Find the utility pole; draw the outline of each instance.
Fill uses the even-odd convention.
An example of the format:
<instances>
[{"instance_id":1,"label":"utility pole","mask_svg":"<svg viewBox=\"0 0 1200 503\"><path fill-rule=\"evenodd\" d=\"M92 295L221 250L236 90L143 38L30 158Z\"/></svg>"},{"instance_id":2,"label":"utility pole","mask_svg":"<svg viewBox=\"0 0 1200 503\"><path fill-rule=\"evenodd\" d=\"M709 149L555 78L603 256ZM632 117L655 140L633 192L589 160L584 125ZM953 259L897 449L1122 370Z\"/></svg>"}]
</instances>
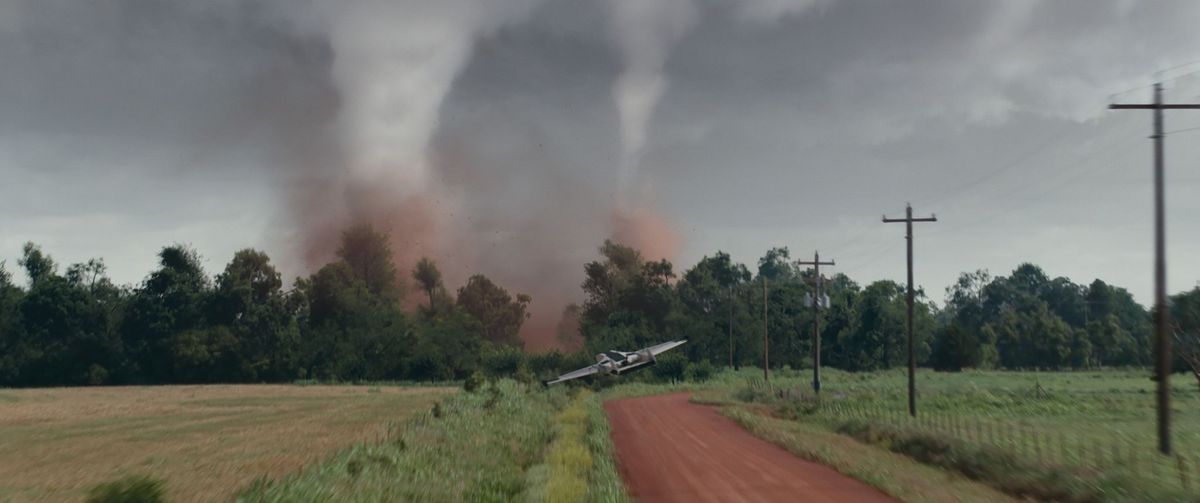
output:
<instances>
[{"instance_id":1,"label":"utility pole","mask_svg":"<svg viewBox=\"0 0 1200 503\"><path fill-rule=\"evenodd\" d=\"M1158 434L1159 450L1166 455L1171 455L1170 412L1170 396L1169 379L1171 363L1171 340L1168 334L1168 315L1166 303L1165 217L1164 202L1164 142L1163 109L1200 109L1200 104L1163 104L1162 99L1162 83L1154 83L1154 102L1149 104L1110 104L1109 109L1136 109L1153 110L1154 146L1155 236L1155 348L1156 358Z\"/></svg>"},{"instance_id":2,"label":"utility pole","mask_svg":"<svg viewBox=\"0 0 1200 503\"><path fill-rule=\"evenodd\" d=\"M812 385L815 393L819 395L821 386L820 373L820 352L821 348L820 337L820 305L822 297L822 279L819 269L820 265L836 265L834 261L821 262L819 258L819 253L814 251L814 260L810 262L802 261L797 261L797 265L810 265L814 266L815 281L815 290L812 297L812 306L814 314L814 330L812 338L813 366L813 376Z\"/></svg>"},{"instance_id":3,"label":"utility pole","mask_svg":"<svg viewBox=\"0 0 1200 503\"><path fill-rule=\"evenodd\" d=\"M730 284L729 291L729 321L728 325L729 339L729 367L732 371L734 367L733 360L734 347L733 334L733 327L734 299L733 286Z\"/></svg>"},{"instance_id":4,"label":"utility pole","mask_svg":"<svg viewBox=\"0 0 1200 503\"><path fill-rule=\"evenodd\" d=\"M767 284L767 280L765 276L762 276L764 306L763 304L764 326L763 369L765 382L769 383L769 359L768 355L769 349L769 341L768 334L769 330L767 313L768 309Z\"/></svg>"},{"instance_id":5,"label":"utility pole","mask_svg":"<svg viewBox=\"0 0 1200 503\"><path fill-rule=\"evenodd\" d=\"M901 219L890 219L885 216L881 220L885 223L895 223L902 222L906 223L907 259L907 338L908 360L908 403L910 416L916 417L915 356L915 347L913 330L914 314L913 253L913 242L912 223L917 222L937 222L935 214L925 218L913 218L911 205L906 203L906 217Z\"/></svg>"}]
</instances>

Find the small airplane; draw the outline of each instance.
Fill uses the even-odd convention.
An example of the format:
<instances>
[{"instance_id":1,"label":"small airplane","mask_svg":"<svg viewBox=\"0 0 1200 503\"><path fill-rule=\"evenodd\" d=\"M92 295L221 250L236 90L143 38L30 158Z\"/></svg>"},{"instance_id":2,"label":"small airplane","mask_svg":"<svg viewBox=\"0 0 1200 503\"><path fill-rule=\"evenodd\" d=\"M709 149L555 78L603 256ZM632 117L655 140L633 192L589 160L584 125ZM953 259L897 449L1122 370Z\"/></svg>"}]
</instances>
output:
<instances>
[{"instance_id":1,"label":"small airplane","mask_svg":"<svg viewBox=\"0 0 1200 503\"><path fill-rule=\"evenodd\" d=\"M596 355L597 364L563 374L552 380L543 381L544 386L601 373L613 375L620 375L655 364L657 355L684 344L687 340L683 339L663 343L632 352L626 352L613 350L600 353Z\"/></svg>"}]
</instances>

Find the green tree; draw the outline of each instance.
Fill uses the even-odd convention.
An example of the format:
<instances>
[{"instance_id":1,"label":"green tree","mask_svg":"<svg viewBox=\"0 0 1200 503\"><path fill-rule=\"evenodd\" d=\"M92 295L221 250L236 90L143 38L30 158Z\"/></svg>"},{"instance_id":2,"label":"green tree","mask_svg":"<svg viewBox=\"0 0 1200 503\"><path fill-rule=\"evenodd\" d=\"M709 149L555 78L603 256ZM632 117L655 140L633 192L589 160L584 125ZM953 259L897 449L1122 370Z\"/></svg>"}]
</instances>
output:
<instances>
[{"instance_id":1,"label":"green tree","mask_svg":"<svg viewBox=\"0 0 1200 503\"><path fill-rule=\"evenodd\" d=\"M742 339L748 337L747 326L738 322L733 324L735 342L731 344L729 331L734 317L744 322L745 314L745 286L752 276L744 264L735 264L727 253L717 252L713 257L706 256L684 274L675 286L682 308L677 312L673 322L675 326L672 332L686 334L690 343L682 350L696 359L705 358L724 363L730 362L730 351L745 345Z\"/></svg>"},{"instance_id":2,"label":"green tree","mask_svg":"<svg viewBox=\"0 0 1200 503\"><path fill-rule=\"evenodd\" d=\"M959 328L957 324L952 323L940 330L935 339L936 343L930 362L932 367L937 370L957 372L965 368L978 367L980 358L978 341Z\"/></svg>"},{"instance_id":3,"label":"green tree","mask_svg":"<svg viewBox=\"0 0 1200 503\"><path fill-rule=\"evenodd\" d=\"M1078 368L1090 368L1094 365L1093 349L1088 331L1083 329L1078 329L1073 332L1069 361L1071 367Z\"/></svg>"},{"instance_id":4,"label":"green tree","mask_svg":"<svg viewBox=\"0 0 1200 503\"><path fill-rule=\"evenodd\" d=\"M770 282L792 279L796 276L796 272L790 260L790 254L787 247L777 247L769 250L758 262L758 275L765 278Z\"/></svg>"},{"instance_id":5,"label":"green tree","mask_svg":"<svg viewBox=\"0 0 1200 503\"><path fill-rule=\"evenodd\" d=\"M420 289L426 292L429 302L429 309L431 313L435 313L439 303L437 297L447 297L442 281L442 276L440 272L437 268L435 262L428 258L421 258L417 263L412 273L413 278L415 279Z\"/></svg>"},{"instance_id":6,"label":"green tree","mask_svg":"<svg viewBox=\"0 0 1200 503\"><path fill-rule=\"evenodd\" d=\"M606 241L599 251L605 260L589 262L585 267L586 278L583 287L585 295L582 316L582 332L586 341L585 346L591 351L607 350L618 347L641 347L670 337L672 313L678 306L678 297L670 283L674 276L672 264L665 260L650 262L643 261L640 253L629 247Z\"/></svg>"},{"instance_id":7,"label":"green tree","mask_svg":"<svg viewBox=\"0 0 1200 503\"><path fill-rule=\"evenodd\" d=\"M131 357L138 379L149 382L174 382L173 350L177 345L173 339L187 332L206 328L206 314L210 292L210 283L201 266L199 257L194 250L181 245L164 247L159 254L160 267L151 273L141 286L134 290L121 329L123 342Z\"/></svg>"},{"instance_id":8,"label":"green tree","mask_svg":"<svg viewBox=\"0 0 1200 503\"><path fill-rule=\"evenodd\" d=\"M5 269L5 263L0 260L0 386L8 386L16 384L20 376L20 370L27 358L25 354L26 348L24 331L20 314L20 307L24 292L12 282L10 273Z\"/></svg>"},{"instance_id":9,"label":"green tree","mask_svg":"<svg viewBox=\"0 0 1200 503\"><path fill-rule=\"evenodd\" d=\"M24 361L22 383L43 385L82 384L100 384L109 380L111 372L119 366L119 340L114 329L116 313L121 304L120 294L103 275L104 267L101 261L93 260L86 264L71 265L69 277L59 276L54 269L52 260L35 247L26 245L26 263L32 284L20 304L23 340L17 344L19 353ZM87 284L82 283L79 271L89 267L93 272Z\"/></svg>"},{"instance_id":10,"label":"green tree","mask_svg":"<svg viewBox=\"0 0 1200 503\"><path fill-rule=\"evenodd\" d=\"M1189 369L1197 380L1197 384L1200 385L1200 286L1190 291L1178 294L1171 298L1171 313L1177 358L1182 363L1175 366Z\"/></svg>"},{"instance_id":11,"label":"green tree","mask_svg":"<svg viewBox=\"0 0 1200 503\"><path fill-rule=\"evenodd\" d=\"M532 298L524 294L518 294L515 299L504 289L495 284L484 275L476 274L469 278L466 285L458 290L457 301L458 307L479 321L482 327L483 337L487 340L496 343L519 347L524 345L519 334L521 326L528 317L527 308Z\"/></svg>"},{"instance_id":12,"label":"green tree","mask_svg":"<svg viewBox=\"0 0 1200 503\"><path fill-rule=\"evenodd\" d=\"M398 300L401 296L400 285L387 236L374 230L370 225L357 225L343 232L340 246L337 252L338 256L346 263L352 273L366 288L372 295L391 300Z\"/></svg>"},{"instance_id":13,"label":"green tree","mask_svg":"<svg viewBox=\"0 0 1200 503\"><path fill-rule=\"evenodd\" d=\"M1138 350L1136 341L1128 332L1121 327L1118 317L1114 314L1109 314L1103 318L1093 320L1087 324L1086 331L1092 351L1092 360L1103 366L1130 365L1138 360L1137 354Z\"/></svg>"},{"instance_id":14,"label":"green tree","mask_svg":"<svg viewBox=\"0 0 1200 503\"><path fill-rule=\"evenodd\" d=\"M861 292L855 306L856 317L837 337L835 342L841 355L839 365L849 370L873 370L901 365L907 361L906 342L906 299L905 288L891 281L873 282Z\"/></svg>"},{"instance_id":15,"label":"green tree","mask_svg":"<svg viewBox=\"0 0 1200 503\"><path fill-rule=\"evenodd\" d=\"M641 273L644 262L639 252L630 247L606 240L599 250L604 260L590 262L585 265L585 280L582 286L586 299L583 305L583 319L585 326L604 326L609 322L609 318L621 308L622 296L633 284Z\"/></svg>"},{"instance_id":16,"label":"green tree","mask_svg":"<svg viewBox=\"0 0 1200 503\"><path fill-rule=\"evenodd\" d=\"M23 245L22 256L17 263L25 269L31 285L35 284L44 278L51 277L55 274L57 266L49 256L43 253L40 247L29 241Z\"/></svg>"},{"instance_id":17,"label":"green tree","mask_svg":"<svg viewBox=\"0 0 1200 503\"><path fill-rule=\"evenodd\" d=\"M269 257L263 252L251 249L245 249L237 252L221 274L217 276L211 309L211 321L228 331L228 337L223 333L211 334L210 340L225 347L232 340L233 358L226 360L227 367L213 370L213 374L233 380L281 380L295 377L299 350L299 331L293 311L283 293L281 276L270 262Z\"/></svg>"}]
</instances>

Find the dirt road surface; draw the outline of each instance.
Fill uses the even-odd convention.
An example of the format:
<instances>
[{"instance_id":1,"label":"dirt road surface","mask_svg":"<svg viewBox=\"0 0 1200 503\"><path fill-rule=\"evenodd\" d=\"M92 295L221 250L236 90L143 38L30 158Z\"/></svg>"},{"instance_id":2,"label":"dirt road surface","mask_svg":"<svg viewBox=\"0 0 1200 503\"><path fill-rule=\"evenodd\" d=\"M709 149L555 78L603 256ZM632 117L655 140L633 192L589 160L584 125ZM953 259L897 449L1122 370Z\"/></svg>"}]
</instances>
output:
<instances>
[{"instance_id":1,"label":"dirt road surface","mask_svg":"<svg viewBox=\"0 0 1200 503\"><path fill-rule=\"evenodd\" d=\"M640 502L895 502L891 498L868 485L840 474L825 466L798 458L778 446L755 437L710 407L689 403L690 393L664 395L615 400L604 403L610 421L619 470L631 496Z\"/></svg>"}]
</instances>

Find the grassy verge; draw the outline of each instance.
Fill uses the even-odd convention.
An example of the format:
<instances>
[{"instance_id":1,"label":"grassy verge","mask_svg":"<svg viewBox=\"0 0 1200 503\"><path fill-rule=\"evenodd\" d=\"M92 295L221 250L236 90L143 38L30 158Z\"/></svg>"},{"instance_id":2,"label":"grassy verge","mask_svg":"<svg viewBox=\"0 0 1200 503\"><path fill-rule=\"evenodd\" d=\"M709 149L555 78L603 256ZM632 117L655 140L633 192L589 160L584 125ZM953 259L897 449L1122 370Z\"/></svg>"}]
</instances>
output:
<instances>
[{"instance_id":1,"label":"grassy verge","mask_svg":"<svg viewBox=\"0 0 1200 503\"><path fill-rule=\"evenodd\" d=\"M629 503L614 462L607 418L603 413L601 396L585 389L572 392L566 388L534 389L510 380L485 385L473 393L464 392L451 397L392 431L383 442L358 444L303 471L277 481L259 481L244 491L237 500L259 502L394 501L461 501L482 502L499 501Z\"/></svg>"},{"instance_id":2,"label":"grassy verge","mask_svg":"<svg viewBox=\"0 0 1200 503\"><path fill-rule=\"evenodd\" d=\"M601 396L585 389L578 391L567 406L554 417L554 439L547 448L542 463L531 469L527 491L522 499L526 501L558 503L564 502L627 503L631 501L617 472L608 422L603 410Z\"/></svg>"},{"instance_id":3,"label":"grassy verge","mask_svg":"<svg viewBox=\"0 0 1200 503\"><path fill-rule=\"evenodd\" d=\"M1016 497L1044 501L1200 501L1193 448L1198 442L1196 417L1200 403L1193 389L1175 389L1177 456L1169 458L1154 453L1152 439L1153 399L1144 371L1127 370L1081 373L966 372L959 374L917 373L921 416L914 420L905 414L903 373L894 371L854 375L831 370L820 401L808 389L807 382L786 376L767 385L757 378L743 377L743 385L709 393L706 402L733 403L818 430L846 436L963 477L975 480Z\"/></svg>"},{"instance_id":4,"label":"grassy verge","mask_svg":"<svg viewBox=\"0 0 1200 503\"><path fill-rule=\"evenodd\" d=\"M987 486L959 477L950 477L942 470L922 464L906 457L864 444L816 425L764 416L744 406L722 407L721 412L758 437L783 447L799 457L824 464L844 474L869 484L892 496L905 501L946 502L1005 502L1013 499Z\"/></svg>"},{"instance_id":5,"label":"grassy verge","mask_svg":"<svg viewBox=\"0 0 1200 503\"><path fill-rule=\"evenodd\" d=\"M599 395L591 394L584 399L587 410L587 419L589 427L587 441L593 460L593 466L589 485L587 501L595 503L627 503L631 501L618 472L614 456L610 425L602 406L603 400Z\"/></svg>"},{"instance_id":6,"label":"grassy verge","mask_svg":"<svg viewBox=\"0 0 1200 503\"><path fill-rule=\"evenodd\" d=\"M460 393L436 405L431 411L418 414L390 435L385 442L359 444L299 473L274 482L258 482L239 495L239 501L269 502L362 501L478 501L513 501L526 491L529 469L539 462L551 435L551 419L568 399L562 390L534 391L514 381L504 380L472 393Z\"/></svg>"},{"instance_id":7,"label":"grassy verge","mask_svg":"<svg viewBox=\"0 0 1200 503\"><path fill-rule=\"evenodd\" d=\"M1018 497L1040 501L1087 502L1111 501L1200 501L1200 497L1169 486L1146 484L1120 471L1036 463L1004 450L910 429L855 419L838 425L836 431L867 443L878 445L926 464L954 471Z\"/></svg>"}]
</instances>

